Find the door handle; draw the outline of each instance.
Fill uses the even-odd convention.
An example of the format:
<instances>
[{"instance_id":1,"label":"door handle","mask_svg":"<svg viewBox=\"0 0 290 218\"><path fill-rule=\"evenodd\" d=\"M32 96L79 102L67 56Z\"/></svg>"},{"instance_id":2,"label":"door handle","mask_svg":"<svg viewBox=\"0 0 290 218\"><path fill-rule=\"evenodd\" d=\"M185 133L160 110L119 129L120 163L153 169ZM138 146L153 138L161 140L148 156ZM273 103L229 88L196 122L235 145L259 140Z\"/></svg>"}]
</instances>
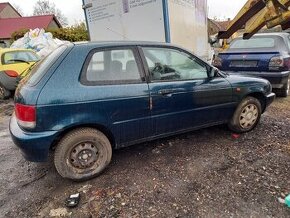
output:
<instances>
[{"instance_id":1,"label":"door handle","mask_svg":"<svg viewBox=\"0 0 290 218\"><path fill-rule=\"evenodd\" d=\"M170 95L174 93L174 90L170 89L162 89L164 90L159 90L158 93L160 95L164 95L162 96L166 95Z\"/></svg>"}]
</instances>

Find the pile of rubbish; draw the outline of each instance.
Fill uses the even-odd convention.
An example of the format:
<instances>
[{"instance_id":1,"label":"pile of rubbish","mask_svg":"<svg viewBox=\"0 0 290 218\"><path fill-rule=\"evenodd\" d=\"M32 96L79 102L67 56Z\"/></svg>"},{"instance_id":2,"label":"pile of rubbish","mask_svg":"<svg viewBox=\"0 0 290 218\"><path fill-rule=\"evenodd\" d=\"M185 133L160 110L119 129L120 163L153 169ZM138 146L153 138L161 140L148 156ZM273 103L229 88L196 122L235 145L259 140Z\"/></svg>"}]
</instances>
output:
<instances>
[{"instance_id":1,"label":"pile of rubbish","mask_svg":"<svg viewBox=\"0 0 290 218\"><path fill-rule=\"evenodd\" d=\"M24 35L25 36L15 41L11 46L11 48L20 48L31 49L35 51L41 58L43 58L49 54L57 48L65 43L65 41L62 41L56 38L53 38L53 35L49 32L45 32L45 30L44 29L40 29L36 28L38 29L31 30Z\"/></svg>"}]
</instances>

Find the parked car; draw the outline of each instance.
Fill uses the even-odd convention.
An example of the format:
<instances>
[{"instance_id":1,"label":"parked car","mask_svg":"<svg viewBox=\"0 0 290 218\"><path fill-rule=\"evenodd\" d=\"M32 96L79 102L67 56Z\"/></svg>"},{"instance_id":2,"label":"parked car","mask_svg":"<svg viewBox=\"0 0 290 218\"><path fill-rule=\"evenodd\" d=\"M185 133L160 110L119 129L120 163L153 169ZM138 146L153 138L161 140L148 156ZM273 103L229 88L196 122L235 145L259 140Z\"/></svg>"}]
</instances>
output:
<instances>
[{"instance_id":1,"label":"parked car","mask_svg":"<svg viewBox=\"0 0 290 218\"><path fill-rule=\"evenodd\" d=\"M32 66L40 59L39 57L34 51L26 49L14 49L6 48L0 50L0 99L4 99L10 97L12 92L14 92L16 88L17 82L22 77L26 76L29 71L28 69Z\"/></svg>"},{"instance_id":2,"label":"parked car","mask_svg":"<svg viewBox=\"0 0 290 218\"><path fill-rule=\"evenodd\" d=\"M287 97L289 93L290 81L290 35L287 33L264 33L260 34L257 34L247 41L240 37L232 41L228 50L221 52L214 60L212 64L221 70L236 74L251 75L264 78L270 81L274 90L279 97Z\"/></svg>"},{"instance_id":3,"label":"parked car","mask_svg":"<svg viewBox=\"0 0 290 218\"><path fill-rule=\"evenodd\" d=\"M15 111L10 122L10 130L13 141L22 151L27 160L38 162L46 161L50 149L54 150L54 165L61 176L75 180L85 180L96 176L101 173L111 161L112 149L115 149L151 140L211 126L228 123L230 129L239 133L247 132L255 128L267 106L272 103L275 97L270 84L267 80L226 74L216 69L184 49L169 44L126 42L102 42L96 43L63 45L43 60L33 68L30 75L22 80L15 94Z\"/></svg>"}]
</instances>

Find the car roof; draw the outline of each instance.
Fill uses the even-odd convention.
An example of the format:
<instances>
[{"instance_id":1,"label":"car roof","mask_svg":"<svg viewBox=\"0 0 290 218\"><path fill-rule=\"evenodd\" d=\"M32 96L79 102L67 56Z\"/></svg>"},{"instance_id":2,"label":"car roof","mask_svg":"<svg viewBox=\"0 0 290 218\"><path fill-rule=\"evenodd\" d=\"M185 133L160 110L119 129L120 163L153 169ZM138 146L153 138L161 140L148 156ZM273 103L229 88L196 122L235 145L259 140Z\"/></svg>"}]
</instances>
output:
<instances>
[{"instance_id":1,"label":"car roof","mask_svg":"<svg viewBox=\"0 0 290 218\"><path fill-rule=\"evenodd\" d=\"M273 32L269 33L258 33L254 35L257 36L261 36L268 35L273 36L271 35L276 36L274 35L281 36L285 36L283 35L289 36L289 33L283 32Z\"/></svg>"},{"instance_id":2,"label":"car roof","mask_svg":"<svg viewBox=\"0 0 290 218\"><path fill-rule=\"evenodd\" d=\"M82 42L74 43L74 45L79 46L88 46L101 47L118 46L140 46L145 45L158 46L163 45L179 47L177 46L172 44L161 42L143 41L97 41L93 42Z\"/></svg>"},{"instance_id":3,"label":"car roof","mask_svg":"<svg viewBox=\"0 0 290 218\"><path fill-rule=\"evenodd\" d=\"M251 38L262 36L276 36L285 37L289 37L290 35L289 33L283 32L273 32L269 33L258 33L252 36L254 37ZM237 39L241 39L243 37L241 36L239 37L237 37Z\"/></svg>"}]
</instances>

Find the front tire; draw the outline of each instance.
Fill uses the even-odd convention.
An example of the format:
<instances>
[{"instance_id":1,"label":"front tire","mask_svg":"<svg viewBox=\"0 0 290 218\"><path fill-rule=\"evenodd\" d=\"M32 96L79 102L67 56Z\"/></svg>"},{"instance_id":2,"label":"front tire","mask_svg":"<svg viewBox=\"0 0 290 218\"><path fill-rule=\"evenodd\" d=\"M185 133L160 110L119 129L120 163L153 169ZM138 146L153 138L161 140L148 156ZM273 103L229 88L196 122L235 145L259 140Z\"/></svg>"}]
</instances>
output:
<instances>
[{"instance_id":1,"label":"front tire","mask_svg":"<svg viewBox=\"0 0 290 218\"><path fill-rule=\"evenodd\" d=\"M55 151L54 158L54 163L57 171L62 177L70 179L76 181L84 181L95 177L99 175L107 167L111 160L112 154L112 147L109 140L107 138L103 133L95 129L89 128L82 128L73 131L64 136L58 144Z\"/></svg>"},{"instance_id":2,"label":"front tire","mask_svg":"<svg viewBox=\"0 0 290 218\"><path fill-rule=\"evenodd\" d=\"M262 110L261 108L261 104L259 100L253 97L248 97L243 100L242 101L237 108L231 120L228 125L231 130L237 133L243 133L248 132L254 129L257 125L258 124L261 117Z\"/></svg>"}]
</instances>

